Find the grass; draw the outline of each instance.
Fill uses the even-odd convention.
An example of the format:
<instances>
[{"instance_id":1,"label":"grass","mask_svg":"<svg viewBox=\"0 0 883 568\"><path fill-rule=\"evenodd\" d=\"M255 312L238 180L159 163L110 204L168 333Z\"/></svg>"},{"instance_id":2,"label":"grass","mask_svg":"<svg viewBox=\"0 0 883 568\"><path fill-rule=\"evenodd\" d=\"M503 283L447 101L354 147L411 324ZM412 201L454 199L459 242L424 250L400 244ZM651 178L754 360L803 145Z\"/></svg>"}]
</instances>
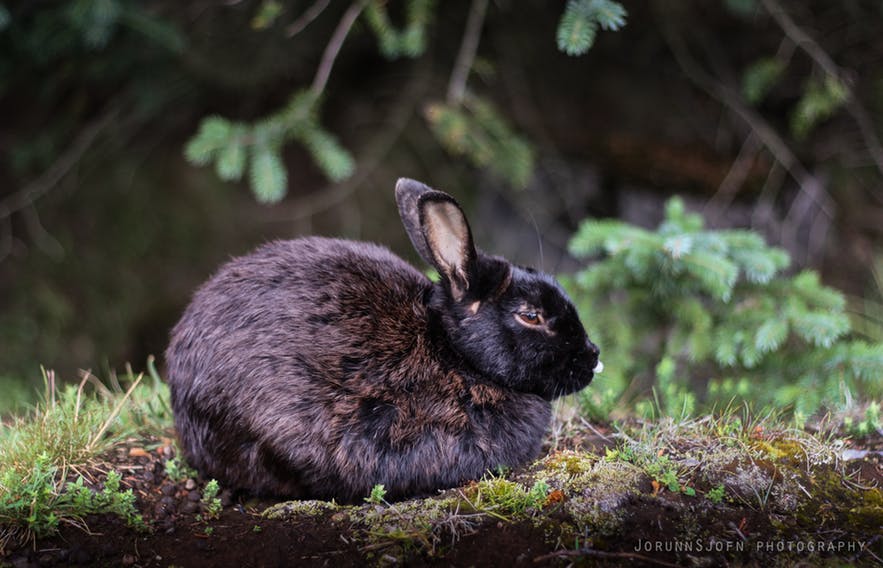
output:
<instances>
[{"instance_id":1,"label":"grass","mask_svg":"<svg viewBox=\"0 0 883 568\"><path fill-rule=\"evenodd\" d=\"M121 490L119 474L111 470L100 485L88 485L82 473L96 457L127 437L164 431L171 423L167 389L158 376L151 360L148 364L149 384L145 384L143 375L135 375L129 368L121 381L113 374L103 383L85 371L78 384L59 385L54 372L43 370L45 389L43 395L30 412L0 425L0 540L0 552L12 543L17 543L53 532L62 523L85 527L83 518L90 513L110 513L118 515L132 526L144 527L135 507L131 490Z\"/></svg>"}]
</instances>

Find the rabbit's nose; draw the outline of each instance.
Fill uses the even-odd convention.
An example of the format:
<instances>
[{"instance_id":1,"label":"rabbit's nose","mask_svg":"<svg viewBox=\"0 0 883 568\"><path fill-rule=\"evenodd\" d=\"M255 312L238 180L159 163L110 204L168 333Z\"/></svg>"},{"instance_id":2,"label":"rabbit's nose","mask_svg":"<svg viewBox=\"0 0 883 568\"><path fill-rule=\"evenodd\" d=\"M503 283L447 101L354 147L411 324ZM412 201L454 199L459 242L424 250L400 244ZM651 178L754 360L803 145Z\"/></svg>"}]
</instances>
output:
<instances>
[{"instance_id":1,"label":"rabbit's nose","mask_svg":"<svg viewBox=\"0 0 883 568\"><path fill-rule=\"evenodd\" d=\"M604 366L599 357L600 353L599 347L587 339L586 341L587 347L593 358L595 362L592 372L596 374L603 372Z\"/></svg>"}]
</instances>

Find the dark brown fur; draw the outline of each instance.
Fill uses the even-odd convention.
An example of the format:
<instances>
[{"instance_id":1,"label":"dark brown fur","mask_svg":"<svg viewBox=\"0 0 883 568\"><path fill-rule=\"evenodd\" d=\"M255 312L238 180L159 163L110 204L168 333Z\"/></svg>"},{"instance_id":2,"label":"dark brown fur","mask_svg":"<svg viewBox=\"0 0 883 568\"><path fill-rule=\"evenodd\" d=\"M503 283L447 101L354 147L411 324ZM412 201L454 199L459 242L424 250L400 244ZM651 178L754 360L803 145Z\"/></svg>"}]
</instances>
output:
<instances>
[{"instance_id":1,"label":"dark brown fur","mask_svg":"<svg viewBox=\"0 0 883 568\"><path fill-rule=\"evenodd\" d=\"M485 365L457 349L450 326L451 314L436 304L449 297L443 284L433 285L424 275L381 246L324 238L272 242L226 264L199 289L173 332L167 355L169 380L179 436L188 461L206 477L218 479L223 485L262 494L359 500L376 484L384 484L393 499L455 485L499 465L513 466L535 457L551 413L546 392L503 385L493 372L479 370ZM497 298L487 297L473 319L496 308ZM463 303L478 300L468 294Z\"/></svg>"}]
</instances>

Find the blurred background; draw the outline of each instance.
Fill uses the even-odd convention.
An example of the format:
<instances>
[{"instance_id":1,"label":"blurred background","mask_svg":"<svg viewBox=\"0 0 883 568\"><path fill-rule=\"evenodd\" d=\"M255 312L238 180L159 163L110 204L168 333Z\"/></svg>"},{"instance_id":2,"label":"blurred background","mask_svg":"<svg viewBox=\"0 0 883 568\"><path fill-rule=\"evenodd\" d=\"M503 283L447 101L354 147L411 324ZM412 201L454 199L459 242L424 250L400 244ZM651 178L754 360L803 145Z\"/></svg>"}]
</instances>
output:
<instances>
[{"instance_id":1,"label":"blurred background","mask_svg":"<svg viewBox=\"0 0 883 568\"><path fill-rule=\"evenodd\" d=\"M193 291L222 262L270 239L322 234L380 242L409 259L417 261L398 220L392 192L397 177L408 176L455 195L466 208L480 247L556 274L574 273L587 263L568 254L568 243L584 219L615 218L649 229L661 223L666 199L676 194L712 228L749 227L791 255L791 273L808 266L820 271L822 281L843 291L860 322L881 305L880 281L874 278L883 242L883 4L879 0L813 1L772 0L602 1L367 1L202 0L189 2L118 0L0 1L0 393L0 411L31 399L41 384L40 365L74 381L80 368L100 374L129 362L137 370L164 351L169 333Z\"/></svg>"}]
</instances>

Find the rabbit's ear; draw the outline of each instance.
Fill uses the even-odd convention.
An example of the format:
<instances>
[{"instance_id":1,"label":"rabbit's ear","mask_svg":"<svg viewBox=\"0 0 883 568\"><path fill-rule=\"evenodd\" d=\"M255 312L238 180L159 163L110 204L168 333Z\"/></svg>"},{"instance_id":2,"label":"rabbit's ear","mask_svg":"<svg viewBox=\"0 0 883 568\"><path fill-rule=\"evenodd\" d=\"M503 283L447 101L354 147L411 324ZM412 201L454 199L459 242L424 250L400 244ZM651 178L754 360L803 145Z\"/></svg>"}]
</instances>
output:
<instances>
[{"instance_id":1,"label":"rabbit's ear","mask_svg":"<svg viewBox=\"0 0 883 568\"><path fill-rule=\"evenodd\" d=\"M432 194L436 191L417 181L401 177L397 182L395 189L396 200L402 221L408 235L415 249L427 263L435 265L435 260L427 244L421 225L419 203L421 196Z\"/></svg>"},{"instance_id":2,"label":"rabbit's ear","mask_svg":"<svg viewBox=\"0 0 883 568\"><path fill-rule=\"evenodd\" d=\"M422 183L403 178L398 181L396 188L396 196L401 216L407 232L418 253L430 264L434 266L449 283L454 298L459 301L465 294L475 273L476 254L469 225L462 210L453 198L445 193L433 190Z\"/></svg>"}]
</instances>

